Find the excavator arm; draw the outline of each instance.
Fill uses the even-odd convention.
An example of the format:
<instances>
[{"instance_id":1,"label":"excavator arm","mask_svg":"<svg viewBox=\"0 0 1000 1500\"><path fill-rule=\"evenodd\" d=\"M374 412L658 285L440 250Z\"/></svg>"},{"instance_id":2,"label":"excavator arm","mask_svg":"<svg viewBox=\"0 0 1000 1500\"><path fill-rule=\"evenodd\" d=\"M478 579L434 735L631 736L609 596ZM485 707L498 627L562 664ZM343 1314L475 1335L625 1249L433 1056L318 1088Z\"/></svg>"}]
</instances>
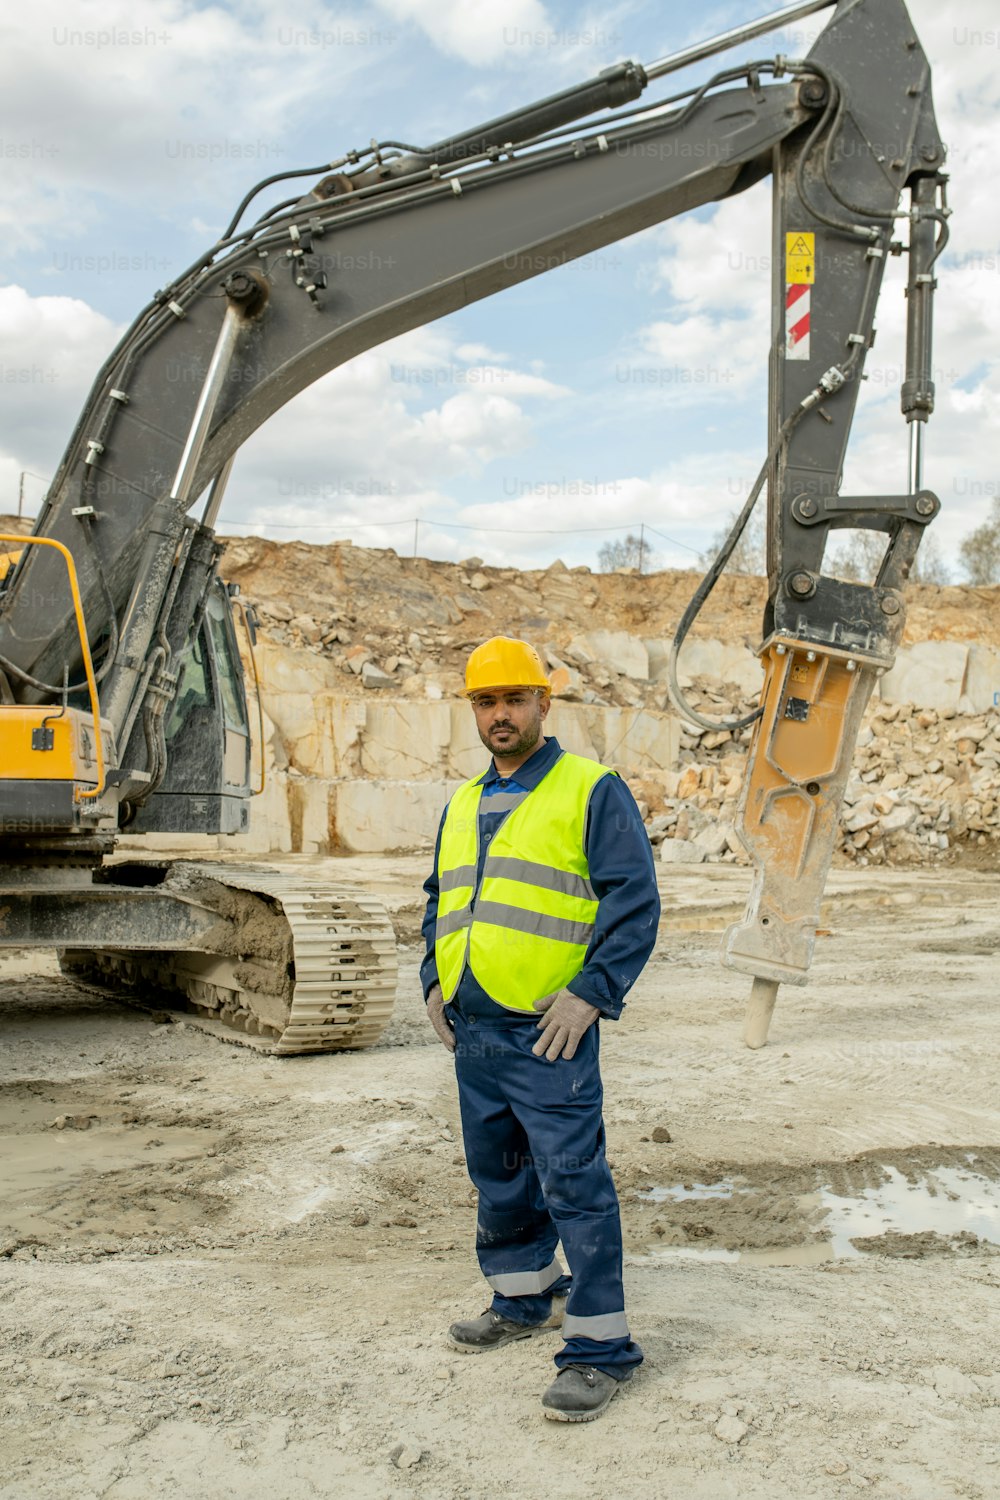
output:
<instances>
[{"instance_id":1,"label":"excavator arm","mask_svg":"<svg viewBox=\"0 0 1000 1500\"><path fill-rule=\"evenodd\" d=\"M902 624L901 584L937 502L925 493L849 501L838 494L843 459L901 191L912 191L910 314L915 349L907 418L922 423L929 411L929 310L942 147L934 125L927 64L901 0L841 0L807 59L767 58L722 68L705 83L659 99L642 97L655 80L830 3L805 0L770 17L650 66L623 63L583 85L426 148L388 141L311 171L316 185L241 228L251 193L216 246L143 310L100 371L20 561L0 594L0 710L33 727L57 703L88 733L85 660L92 645L99 709L89 709L91 737L100 726L109 769L101 782L78 756L45 816L43 782L54 788L43 748L22 749L18 785L0 777L0 831L10 855L36 857L31 831L13 833L26 784L35 786L36 826L55 850L102 850L125 815L140 829L179 826L159 810L185 789L170 770L164 722L183 687L183 665L226 600L216 580L215 523L232 462L241 445L271 415L311 382L371 346L675 215L745 189L769 173L774 177L775 289L770 374L770 449L761 481L769 488L769 599L763 651L768 673L743 800L744 835L758 872L746 922L727 936L727 961L767 982L804 980L839 801L861 710L875 674L889 664ZM842 584L821 571L828 534L842 525L877 527L890 541L885 565L871 587ZM206 831L238 831L225 806L246 793L235 776L217 802L202 798ZM78 631L62 551L74 561L84 629Z\"/></svg>"}]
</instances>

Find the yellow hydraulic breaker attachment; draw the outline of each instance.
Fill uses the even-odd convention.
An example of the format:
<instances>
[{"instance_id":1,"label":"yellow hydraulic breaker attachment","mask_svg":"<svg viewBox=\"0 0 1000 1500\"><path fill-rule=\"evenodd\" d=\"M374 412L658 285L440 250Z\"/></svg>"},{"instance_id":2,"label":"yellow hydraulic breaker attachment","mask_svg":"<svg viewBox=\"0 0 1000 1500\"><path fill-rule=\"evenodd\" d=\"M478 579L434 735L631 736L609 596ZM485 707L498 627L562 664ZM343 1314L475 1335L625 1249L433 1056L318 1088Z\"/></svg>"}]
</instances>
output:
<instances>
[{"instance_id":1,"label":"yellow hydraulic breaker attachment","mask_svg":"<svg viewBox=\"0 0 1000 1500\"><path fill-rule=\"evenodd\" d=\"M761 715L756 723L737 813L737 833L756 867L744 919L728 928L723 941L723 961L730 967L755 976L743 1037L751 1048L764 1045L779 983L805 984L812 957L822 895L838 831L839 813L861 720L876 678L891 665L891 661L773 634L759 652L765 669Z\"/></svg>"}]
</instances>

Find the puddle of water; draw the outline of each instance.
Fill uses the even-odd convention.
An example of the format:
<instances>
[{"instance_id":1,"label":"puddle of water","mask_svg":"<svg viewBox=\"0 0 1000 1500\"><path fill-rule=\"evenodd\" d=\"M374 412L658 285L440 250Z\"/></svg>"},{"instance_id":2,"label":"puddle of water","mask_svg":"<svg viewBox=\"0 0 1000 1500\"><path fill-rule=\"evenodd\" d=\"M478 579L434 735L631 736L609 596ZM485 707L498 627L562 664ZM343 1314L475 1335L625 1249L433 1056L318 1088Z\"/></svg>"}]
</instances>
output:
<instances>
[{"instance_id":1,"label":"puddle of water","mask_svg":"<svg viewBox=\"0 0 1000 1500\"><path fill-rule=\"evenodd\" d=\"M626 1265L660 1264L665 1260L689 1259L701 1262L732 1263L761 1266L808 1266L830 1261L835 1258L830 1242L814 1242L806 1244L747 1250L703 1249L692 1247L661 1247L644 1255L626 1256Z\"/></svg>"},{"instance_id":2,"label":"puddle of water","mask_svg":"<svg viewBox=\"0 0 1000 1500\"><path fill-rule=\"evenodd\" d=\"M834 1255L839 1258L856 1257L862 1253L850 1241L893 1232L904 1234L936 1233L949 1238L966 1231L992 1243L1000 1244L1000 1185L970 1170L944 1166L928 1171L923 1181L912 1183L894 1167L885 1168L889 1181L864 1191L859 1197L842 1197L823 1187L819 1200L828 1213L824 1228L829 1232Z\"/></svg>"},{"instance_id":3,"label":"puddle of water","mask_svg":"<svg viewBox=\"0 0 1000 1500\"><path fill-rule=\"evenodd\" d=\"M835 1193L827 1186L795 1198L804 1224L816 1223L817 1211L824 1216L817 1227L827 1238L790 1245L761 1248L729 1249L718 1246L662 1246L630 1259L631 1264L647 1264L677 1259L779 1266L805 1266L838 1259L857 1259L867 1253L854 1242L886 1235L939 1235L944 1241L965 1233L1000 1246L1000 1184L975 1171L976 1154L969 1152L964 1166L942 1165L924 1170L918 1179L912 1181L893 1165L882 1168L887 1180L849 1196ZM728 1179L707 1184L698 1182L653 1187L635 1196L653 1203L734 1202L744 1197L763 1198L767 1190L755 1186L737 1187ZM740 1233L737 1226L726 1226L730 1236Z\"/></svg>"},{"instance_id":4,"label":"puddle of water","mask_svg":"<svg viewBox=\"0 0 1000 1500\"><path fill-rule=\"evenodd\" d=\"M701 1201L713 1199L729 1199L733 1196L734 1186L729 1180L710 1184L694 1183L690 1185L678 1185L666 1187L657 1186L645 1191L638 1192L636 1196L641 1199L654 1202L662 1202Z\"/></svg>"}]
</instances>

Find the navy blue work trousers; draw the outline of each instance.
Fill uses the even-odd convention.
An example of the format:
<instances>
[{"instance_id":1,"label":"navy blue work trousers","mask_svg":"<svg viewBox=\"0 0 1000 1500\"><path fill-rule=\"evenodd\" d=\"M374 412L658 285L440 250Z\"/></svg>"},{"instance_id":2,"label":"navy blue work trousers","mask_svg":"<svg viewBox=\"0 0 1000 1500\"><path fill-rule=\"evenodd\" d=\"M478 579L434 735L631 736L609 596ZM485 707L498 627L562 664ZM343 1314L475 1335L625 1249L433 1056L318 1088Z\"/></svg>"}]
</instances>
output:
<instances>
[{"instance_id":1,"label":"navy blue work trousers","mask_svg":"<svg viewBox=\"0 0 1000 1500\"><path fill-rule=\"evenodd\" d=\"M617 1196L606 1159L598 1023L588 1028L573 1059L551 1061L531 1054L540 1034L530 1019L512 1018L506 1023L466 1016L453 1004L445 1012L456 1033L455 1061L468 1171L478 1193L477 1253L481 1269L494 1291L492 1309L517 1322L532 1326L548 1320L554 1286L565 1278L555 1250L560 1239L572 1275L563 1326L564 1346L554 1359L557 1366L586 1363L624 1380L642 1360L642 1351L630 1336L624 1310L620 1216Z\"/></svg>"}]
</instances>

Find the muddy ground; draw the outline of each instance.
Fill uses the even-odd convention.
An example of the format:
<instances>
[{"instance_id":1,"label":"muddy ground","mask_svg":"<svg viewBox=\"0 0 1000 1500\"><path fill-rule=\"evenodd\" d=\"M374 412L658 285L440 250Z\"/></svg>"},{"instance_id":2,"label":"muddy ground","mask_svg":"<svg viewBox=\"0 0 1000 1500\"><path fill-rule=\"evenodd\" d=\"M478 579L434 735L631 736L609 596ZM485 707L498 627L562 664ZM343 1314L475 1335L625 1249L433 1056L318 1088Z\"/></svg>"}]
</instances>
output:
<instances>
[{"instance_id":1,"label":"muddy ground","mask_svg":"<svg viewBox=\"0 0 1000 1500\"><path fill-rule=\"evenodd\" d=\"M308 1497L679 1497L683 1500L795 1500L853 1495L991 1500L1000 1494L1000 1089L997 1064L1000 879L981 873L838 872L832 879L811 985L781 992L768 1048L753 1054L739 1040L748 982L717 967L718 931L742 909L747 872L708 867L667 872L661 943L620 1024L603 1029L609 1151L623 1200L629 1314L648 1361L599 1423L575 1427L543 1421L537 1397L551 1377L556 1330L489 1356L461 1356L445 1342L446 1324L487 1304L471 1248L475 1206L462 1162L452 1065L424 1022L416 981L420 859L325 861L332 874L379 888L391 906L403 945L397 1014L381 1045L367 1053L276 1061L63 980L49 954L6 953L0 967L0 1497L5 1500L133 1500L210 1495L216 1500L304 1500Z\"/></svg>"}]
</instances>

